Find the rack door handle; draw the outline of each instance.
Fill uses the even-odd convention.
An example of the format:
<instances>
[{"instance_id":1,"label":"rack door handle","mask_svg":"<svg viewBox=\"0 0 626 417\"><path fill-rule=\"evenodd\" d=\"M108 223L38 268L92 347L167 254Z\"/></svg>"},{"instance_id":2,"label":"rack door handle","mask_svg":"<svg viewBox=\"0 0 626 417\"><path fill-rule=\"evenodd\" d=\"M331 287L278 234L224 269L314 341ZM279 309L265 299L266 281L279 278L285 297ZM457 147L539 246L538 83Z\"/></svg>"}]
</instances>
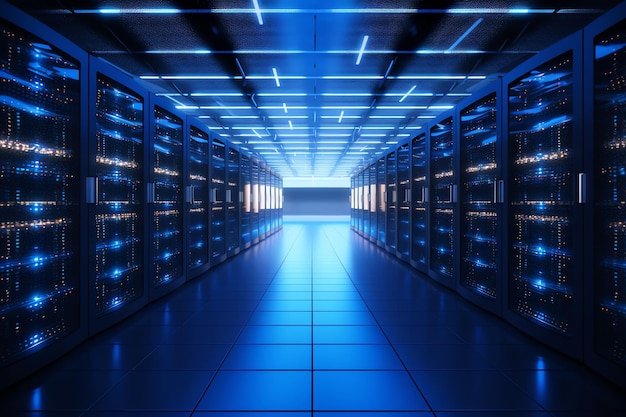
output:
<instances>
[{"instance_id":1,"label":"rack door handle","mask_svg":"<svg viewBox=\"0 0 626 417\"><path fill-rule=\"evenodd\" d=\"M90 204L99 205L99 177L86 177L86 203Z\"/></svg>"},{"instance_id":2,"label":"rack door handle","mask_svg":"<svg viewBox=\"0 0 626 417\"><path fill-rule=\"evenodd\" d=\"M194 204L195 202L195 187L193 186L187 186L186 189L186 202L190 204Z\"/></svg>"},{"instance_id":3,"label":"rack door handle","mask_svg":"<svg viewBox=\"0 0 626 417\"><path fill-rule=\"evenodd\" d=\"M156 201L156 189L154 181L146 184L147 186L147 194L146 199L147 203L155 203Z\"/></svg>"},{"instance_id":4,"label":"rack door handle","mask_svg":"<svg viewBox=\"0 0 626 417\"><path fill-rule=\"evenodd\" d=\"M577 183L578 189L578 204L582 204L586 203L587 197L587 177L586 173L578 173L578 185Z\"/></svg>"},{"instance_id":5,"label":"rack door handle","mask_svg":"<svg viewBox=\"0 0 626 417\"><path fill-rule=\"evenodd\" d=\"M449 199L448 203L456 203L457 201L457 185L455 184L451 184L449 187Z\"/></svg>"}]
</instances>

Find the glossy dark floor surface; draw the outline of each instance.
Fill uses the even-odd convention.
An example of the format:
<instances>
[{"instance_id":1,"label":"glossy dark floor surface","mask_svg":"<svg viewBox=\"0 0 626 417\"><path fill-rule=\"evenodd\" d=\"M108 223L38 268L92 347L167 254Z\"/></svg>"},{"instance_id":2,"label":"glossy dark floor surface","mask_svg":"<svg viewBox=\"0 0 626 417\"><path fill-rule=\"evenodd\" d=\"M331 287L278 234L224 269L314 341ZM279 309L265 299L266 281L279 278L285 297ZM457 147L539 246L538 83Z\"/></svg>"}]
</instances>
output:
<instances>
[{"instance_id":1,"label":"glossy dark floor surface","mask_svg":"<svg viewBox=\"0 0 626 417\"><path fill-rule=\"evenodd\" d=\"M332 417L367 416L535 416L626 416L626 393L572 361L539 344L408 267L352 232L348 223L286 222L283 230L91 340L47 368L0 394L0 416L153 416L162 417L195 416L321 416Z\"/></svg>"}]
</instances>

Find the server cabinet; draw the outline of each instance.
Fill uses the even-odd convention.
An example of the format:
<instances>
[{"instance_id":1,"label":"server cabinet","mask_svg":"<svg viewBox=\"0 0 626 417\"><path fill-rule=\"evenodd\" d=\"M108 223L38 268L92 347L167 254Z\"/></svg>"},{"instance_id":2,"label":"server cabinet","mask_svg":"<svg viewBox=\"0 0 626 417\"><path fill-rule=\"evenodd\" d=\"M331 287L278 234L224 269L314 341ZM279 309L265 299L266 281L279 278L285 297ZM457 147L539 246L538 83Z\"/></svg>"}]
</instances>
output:
<instances>
[{"instance_id":1,"label":"server cabinet","mask_svg":"<svg viewBox=\"0 0 626 417\"><path fill-rule=\"evenodd\" d=\"M353 174L350 178L350 227L355 231L356 215L354 205L356 198L354 195L356 190L355 189L355 178Z\"/></svg>"},{"instance_id":2,"label":"server cabinet","mask_svg":"<svg viewBox=\"0 0 626 417\"><path fill-rule=\"evenodd\" d=\"M387 193L387 180L385 167L386 163L385 157L381 157L376 163L378 192L377 193L377 205L378 231L377 244L382 247L385 246L386 238L386 219L387 203L386 199Z\"/></svg>"},{"instance_id":3,"label":"server cabinet","mask_svg":"<svg viewBox=\"0 0 626 417\"><path fill-rule=\"evenodd\" d=\"M363 226L362 235L365 236L369 236L370 232L370 222L369 199L369 187L370 177L368 172L366 168L363 168L359 174L359 176L361 179L361 200L362 198L361 214Z\"/></svg>"},{"instance_id":4,"label":"server cabinet","mask_svg":"<svg viewBox=\"0 0 626 417\"><path fill-rule=\"evenodd\" d=\"M593 236L592 240L586 237L585 242L592 242L592 247L586 247L585 252L593 255L587 264L585 292L586 296L585 360L588 364L622 386L626 387L626 181L626 85L623 81L626 77L626 18L626 5L624 3L585 29L585 108L585 115L594 115L585 119L585 143L592 152L584 152L588 157L586 163L592 186L587 201L585 217L594 220L587 222L586 236Z\"/></svg>"},{"instance_id":5,"label":"server cabinet","mask_svg":"<svg viewBox=\"0 0 626 417\"><path fill-rule=\"evenodd\" d=\"M444 116L441 120L429 126L430 168L429 188L431 194L430 200L429 275L436 280L451 288L456 288L456 262L457 226L457 174L455 170L455 143L454 120L453 116Z\"/></svg>"},{"instance_id":6,"label":"server cabinet","mask_svg":"<svg viewBox=\"0 0 626 417\"><path fill-rule=\"evenodd\" d=\"M90 114L93 118L90 124L89 145L89 175L87 179L89 208L90 240L89 249L90 333L95 333L128 316L146 304L149 290L145 263L148 245L146 241L146 181L149 164L144 163L147 153L149 125L148 95L125 74L118 71L104 61L92 58L90 64Z\"/></svg>"},{"instance_id":7,"label":"server cabinet","mask_svg":"<svg viewBox=\"0 0 626 417\"><path fill-rule=\"evenodd\" d=\"M582 35L578 32L539 54L507 75L505 82L507 93L507 160L508 258L506 286L507 300L503 311L505 318L518 327L549 344L574 357L582 358L582 208L577 195L577 180L582 170L582 68L581 51Z\"/></svg>"},{"instance_id":8,"label":"server cabinet","mask_svg":"<svg viewBox=\"0 0 626 417\"><path fill-rule=\"evenodd\" d=\"M214 265L226 260L226 217L225 210L226 180L226 147L224 142L212 137L211 158L211 222L211 264Z\"/></svg>"},{"instance_id":9,"label":"server cabinet","mask_svg":"<svg viewBox=\"0 0 626 417\"><path fill-rule=\"evenodd\" d=\"M240 250L240 205L239 201L240 195L239 193L240 187L239 181L240 177L239 171L240 167L240 152L233 147L229 146L228 149L227 172L227 181L225 205L226 205L226 248L228 256L236 255Z\"/></svg>"},{"instance_id":10,"label":"server cabinet","mask_svg":"<svg viewBox=\"0 0 626 417\"><path fill-rule=\"evenodd\" d=\"M398 223L397 232L397 256L403 260L409 262L410 258L410 237L411 195L411 184L410 165L411 157L409 143L400 145L397 152L397 181L398 185L397 196L398 201L397 208Z\"/></svg>"},{"instance_id":11,"label":"server cabinet","mask_svg":"<svg viewBox=\"0 0 626 417\"><path fill-rule=\"evenodd\" d=\"M240 193L240 201L241 213L240 220L241 246L243 250L250 247L252 242L251 223L251 212L252 208L251 203L252 194L251 173L251 161L250 157L243 153L241 154L240 177L241 190Z\"/></svg>"},{"instance_id":12,"label":"server cabinet","mask_svg":"<svg viewBox=\"0 0 626 417\"><path fill-rule=\"evenodd\" d=\"M190 118L188 118L187 142L189 147L188 154L186 201L186 210L188 218L187 256L188 278L196 277L207 270L210 265L210 256L209 199L210 195L209 178L210 138L209 133Z\"/></svg>"},{"instance_id":13,"label":"server cabinet","mask_svg":"<svg viewBox=\"0 0 626 417\"><path fill-rule=\"evenodd\" d=\"M428 188L429 169L428 162L428 150L426 137L426 133L422 133L411 140L411 198L412 202L411 219L411 255L410 262L413 267L424 273L428 272L428 257L429 259L428 242L429 207L428 202L429 191Z\"/></svg>"},{"instance_id":14,"label":"server cabinet","mask_svg":"<svg viewBox=\"0 0 626 417\"><path fill-rule=\"evenodd\" d=\"M376 164L374 161L367 169L367 174L369 177L369 190L368 213L370 220L370 234L366 237L371 241L375 241L377 238L378 230L377 207L377 175Z\"/></svg>"},{"instance_id":15,"label":"server cabinet","mask_svg":"<svg viewBox=\"0 0 626 417\"><path fill-rule=\"evenodd\" d=\"M257 159L252 159L251 170L251 185L252 189L251 208L252 206L251 215L251 222L252 244L255 244L259 242L259 172L260 171L259 162Z\"/></svg>"},{"instance_id":16,"label":"server cabinet","mask_svg":"<svg viewBox=\"0 0 626 417\"><path fill-rule=\"evenodd\" d=\"M502 144L500 103L502 99L501 92L501 81L484 89L458 105L459 135L459 147L460 219L460 269L458 290L462 295L484 308L498 315L502 314L502 268L501 264L502 230L502 209L504 186L501 151Z\"/></svg>"},{"instance_id":17,"label":"server cabinet","mask_svg":"<svg viewBox=\"0 0 626 417\"><path fill-rule=\"evenodd\" d=\"M395 255L397 243L397 203L398 199L397 192L397 165L396 152L393 151L385 156L386 164L386 181L387 185L386 192L386 220L385 247L387 251Z\"/></svg>"},{"instance_id":18,"label":"server cabinet","mask_svg":"<svg viewBox=\"0 0 626 417\"><path fill-rule=\"evenodd\" d=\"M183 225L185 180L183 162L186 158L184 154L185 141L184 137L185 131L184 118L169 109L163 98L151 95L151 111L152 115L150 153L146 161L151 160L150 178L147 195L151 224L150 235L152 244L148 245L150 252L150 261L149 276L152 282L150 292L150 299L159 297L185 282L185 256L186 238Z\"/></svg>"},{"instance_id":19,"label":"server cabinet","mask_svg":"<svg viewBox=\"0 0 626 417\"><path fill-rule=\"evenodd\" d=\"M283 192L283 185L282 178L278 176L278 188L279 186L278 193L278 224L280 229L282 229L283 223L283 203L284 199Z\"/></svg>"},{"instance_id":20,"label":"server cabinet","mask_svg":"<svg viewBox=\"0 0 626 417\"><path fill-rule=\"evenodd\" d=\"M363 206L364 208L363 199L363 186L364 188L363 179L363 172L361 169L357 175L357 213L358 223L357 227L359 235L363 235L364 231L364 217Z\"/></svg>"},{"instance_id":21,"label":"server cabinet","mask_svg":"<svg viewBox=\"0 0 626 417\"><path fill-rule=\"evenodd\" d=\"M259 195L259 239L265 239L267 235L266 224L266 167L265 163L259 163Z\"/></svg>"},{"instance_id":22,"label":"server cabinet","mask_svg":"<svg viewBox=\"0 0 626 417\"><path fill-rule=\"evenodd\" d=\"M0 200L0 312L1 334L0 355L0 389L51 361L83 340L87 336L85 262L87 257L85 229L81 227L85 219L81 178L86 168L84 155L86 151L81 138L86 137L87 69L87 55L71 44L34 20L11 7L1 4L0 15L12 19L12 23L0 17L0 59L2 63L0 103L0 186L2 193Z\"/></svg>"}]
</instances>

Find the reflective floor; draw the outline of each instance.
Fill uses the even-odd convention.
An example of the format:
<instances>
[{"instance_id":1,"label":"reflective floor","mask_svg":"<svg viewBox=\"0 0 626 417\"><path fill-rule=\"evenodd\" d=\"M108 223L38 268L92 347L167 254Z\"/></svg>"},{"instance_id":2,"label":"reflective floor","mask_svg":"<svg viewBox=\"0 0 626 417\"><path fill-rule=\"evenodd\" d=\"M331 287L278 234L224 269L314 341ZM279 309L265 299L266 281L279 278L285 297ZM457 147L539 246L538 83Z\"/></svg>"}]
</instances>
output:
<instances>
[{"instance_id":1,"label":"reflective floor","mask_svg":"<svg viewBox=\"0 0 626 417\"><path fill-rule=\"evenodd\" d=\"M448 416L626 416L626 393L574 362L545 347L416 272L351 231L348 223L298 222L286 222L283 230L150 306L124 322L90 340L44 370L0 394L0 416L235 416L327 416Z\"/></svg>"}]
</instances>

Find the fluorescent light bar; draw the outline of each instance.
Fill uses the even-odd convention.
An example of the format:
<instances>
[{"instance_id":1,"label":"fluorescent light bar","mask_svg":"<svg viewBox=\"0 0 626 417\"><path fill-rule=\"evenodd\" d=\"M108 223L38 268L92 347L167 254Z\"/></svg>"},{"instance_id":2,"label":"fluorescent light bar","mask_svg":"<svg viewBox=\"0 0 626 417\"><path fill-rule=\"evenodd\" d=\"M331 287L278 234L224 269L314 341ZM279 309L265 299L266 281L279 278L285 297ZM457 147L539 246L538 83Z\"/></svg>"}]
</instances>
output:
<instances>
[{"instance_id":1,"label":"fluorescent light bar","mask_svg":"<svg viewBox=\"0 0 626 417\"><path fill-rule=\"evenodd\" d=\"M365 35L363 39L359 53L357 57L356 64L356 65L360 65L361 60L369 38L369 36Z\"/></svg>"},{"instance_id":2,"label":"fluorescent light bar","mask_svg":"<svg viewBox=\"0 0 626 417\"><path fill-rule=\"evenodd\" d=\"M448 49L448 51L452 51L457 46L478 26L484 19L481 17L456 40Z\"/></svg>"},{"instance_id":3,"label":"fluorescent light bar","mask_svg":"<svg viewBox=\"0 0 626 417\"><path fill-rule=\"evenodd\" d=\"M221 116L218 116L222 119L259 119L259 116L251 115L234 116L232 115L225 115Z\"/></svg>"},{"instance_id":4,"label":"fluorescent light bar","mask_svg":"<svg viewBox=\"0 0 626 417\"><path fill-rule=\"evenodd\" d=\"M292 130L294 129L293 126L292 121L290 120L288 121L289 125L291 131Z\"/></svg>"},{"instance_id":5,"label":"fluorescent light bar","mask_svg":"<svg viewBox=\"0 0 626 417\"><path fill-rule=\"evenodd\" d=\"M277 72L276 68L272 68L273 73L274 77L277 87L280 87L280 81Z\"/></svg>"},{"instance_id":6,"label":"fluorescent light bar","mask_svg":"<svg viewBox=\"0 0 626 417\"><path fill-rule=\"evenodd\" d=\"M288 113L288 109L286 104L287 103L283 102L283 108L285 113Z\"/></svg>"},{"instance_id":7,"label":"fluorescent light bar","mask_svg":"<svg viewBox=\"0 0 626 417\"><path fill-rule=\"evenodd\" d=\"M254 129L252 129L252 131L258 138L262 138L264 136L262 136Z\"/></svg>"},{"instance_id":8,"label":"fluorescent light bar","mask_svg":"<svg viewBox=\"0 0 626 417\"><path fill-rule=\"evenodd\" d=\"M417 85L413 85L406 94L405 94L400 98L399 102L401 103L415 90L416 86Z\"/></svg>"},{"instance_id":9,"label":"fluorescent light bar","mask_svg":"<svg viewBox=\"0 0 626 417\"><path fill-rule=\"evenodd\" d=\"M342 110L339 117L338 122L339 123L341 123L343 119L344 115L344 111Z\"/></svg>"},{"instance_id":10,"label":"fluorescent light bar","mask_svg":"<svg viewBox=\"0 0 626 417\"><path fill-rule=\"evenodd\" d=\"M255 11L259 25L263 25L263 20L259 6L258 1L259 0L253 0L253 3Z\"/></svg>"}]
</instances>

